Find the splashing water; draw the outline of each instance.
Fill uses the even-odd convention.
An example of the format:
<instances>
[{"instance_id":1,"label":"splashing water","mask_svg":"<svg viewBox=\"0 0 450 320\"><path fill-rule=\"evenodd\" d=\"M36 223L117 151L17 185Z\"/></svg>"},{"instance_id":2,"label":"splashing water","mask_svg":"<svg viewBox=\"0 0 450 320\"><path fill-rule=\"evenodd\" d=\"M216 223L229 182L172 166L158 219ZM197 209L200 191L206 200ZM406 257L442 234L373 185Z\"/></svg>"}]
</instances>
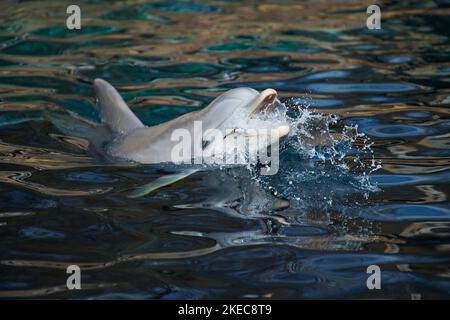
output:
<instances>
[{"instance_id":1,"label":"splashing water","mask_svg":"<svg viewBox=\"0 0 450 320\"><path fill-rule=\"evenodd\" d=\"M379 240L375 232L376 226L370 221L362 221L348 214L348 207L359 207L358 197L367 202L370 193L380 190L369 179L371 173L381 168L381 163L374 158L370 140L366 135L359 132L357 126L343 125L337 116L318 113L311 110L306 106L288 100L285 104L278 101L269 112L263 112L247 120L239 122L239 126L254 127L288 123L290 128L289 136L282 142L280 150L280 166L277 174L269 176L261 175L257 165L238 168L221 167L208 186L215 186L219 191L216 196L202 202L180 206L180 208L203 208L212 207L231 216L240 216L261 222L261 227L250 231L198 234L196 236L214 238L222 247L229 247L274 243L303 248L320 248L324 250L361 250L364 244ZM184 231L178 234L188 235L190 231ZM315 236L305 237L310 232Z\"/></svg>"},{"instance_id":2,"label":"splashing water","mask_svg":"<svg viewBox=\"0 0 450 320\"><path fill-rule=\"evenodd\" d=\"M349 197L353 194L359 193L367 200L371 192L379 191L378 187L370 181L370 174L381 168L381 161L375 159L372 148L372 142L365 134L358 132L358 126L341 124L337 115L319 113L309 109L309 105L301 104L292 99L283 103L277 102L270 113L266 112L258 115L251 120L254 124L270 121L275 124L288 123L290 128L289 136L283 141L280 152L280 170L275 176L262 177L254 167L249 167L253 174L253 181L261 185L275 196L288 199L298 207L321 204L331 208L340 197Z\"/></svg>"}]
</instances>

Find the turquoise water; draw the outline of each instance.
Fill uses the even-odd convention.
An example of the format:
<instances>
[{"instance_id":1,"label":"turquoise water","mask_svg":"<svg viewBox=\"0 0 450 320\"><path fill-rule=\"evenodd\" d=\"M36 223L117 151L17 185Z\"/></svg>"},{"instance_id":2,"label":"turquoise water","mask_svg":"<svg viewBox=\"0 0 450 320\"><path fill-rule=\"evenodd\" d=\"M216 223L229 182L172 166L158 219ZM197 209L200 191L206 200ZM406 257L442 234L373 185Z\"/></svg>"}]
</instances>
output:
<instances>
[{"instance_id":1,"label":"turquoise water","mask_svg":"<svg viewBox=\"0 0 450 320\"><path fill-rule=\"evenodd\" d=\"M82 11L82 30L72 32L65 27L66 7L58 1L1 2L0 7L0 298L127 298L147 299L258 298L290 299L307 298L449 298L450 288L449 131L450 79L450 3L443 1L392 1L382 6L382 30L366 29L366 2L349 0L338 5L319 1L294 2L188 1L77 1ZM210 168L136 200L128 197L131 191L161 176L175 172L173 167L110 163L90 151L87 141L64 133L44 115L49 112L100 121L91 81L99 76L116 86L137 116L147 125L155 125L206 106L213 98L232 87L249 86L259 90L275 88L288 109L288 116L295 129L281 147L279 174L265 178L246 168ZM67 265L78 264L82 271L82 290L67 290ZM382 290L368 290L366 268L375 264L381 268Z\"/></svg>"}]
</instances>

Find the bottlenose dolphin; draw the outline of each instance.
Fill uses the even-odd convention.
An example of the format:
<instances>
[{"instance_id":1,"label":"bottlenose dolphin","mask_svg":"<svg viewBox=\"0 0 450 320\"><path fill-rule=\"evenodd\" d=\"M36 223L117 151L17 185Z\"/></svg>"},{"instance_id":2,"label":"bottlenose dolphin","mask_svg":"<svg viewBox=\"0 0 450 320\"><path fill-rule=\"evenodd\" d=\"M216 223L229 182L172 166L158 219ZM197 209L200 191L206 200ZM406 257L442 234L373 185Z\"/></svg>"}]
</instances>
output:
<instances>
[{"instance_id":1,"label":"bottlenose dolphin","mask_svg":"<svg viewBox=\"0 0 450 320\"><path fill-rule=\"evenodd\" d=\"M105 80L95 79L93 83L94 88L100 110L101 124L97 124L80 118L73 114L69 117L56 113L50 112L46 115L64 133L77 136L89 140L91 149L115 160L123 160L146 164L167 163L173 163L173 149L180 142L173 138L173 133L177 130L183 130L192 137L191 146L193 153L197 150L206 151L216 150L231 140L243 135L247 138L249 144L258 145L249 151L260 153L262 149L266 149L288 134L290 129L286 122L272 122L270 117L265 120L252 121L253 117L261 113L270 113L273 106L278 100L276 91L272 89L267 89L261 92L248 88L237 88L229 90L216 98L204 109L188 113L170 121L151 127L145 126L130 109L115 88ZM129 197L139 197L157 189L177 181L200 170L192 167L179 173L164 176L149 184L143 186L134 191ZM262 139L258 139L244 130L256 125L257 129L264 129L262 135L269 135ZM205 133L212 129L218 130L224 134L219 139L205 139ZM192 154L187 152L183 163L190 163Z\"/></svg>"},{"instance_id":2,"label":"bottlenose dolphin","mask_svg":"<svg viewBox=\"0 0 450 320\"><path fill-rule=\"evenodd\" d=\"M196 150L206 151L217 146L217 140L210 144L205 139L205 132L214 129L221 131L223 140L234 139L241 135L251 138L246 130L250 123L246 121L259 112L265 110L277 100L277 92L272 89L266 89L260 93L252 88L238 88L229 90L212 101L207 107L202 110L188 113L165 123L150 127L145 126L130 109L112 85L101 79L96 79L93 84L100 108L102 122L110 131L111 139L107 146L106 152L111 156L146 164L156 163L173 162L173 150L179 142L173 135L176 130L184 130L192 138L191 143L192 152L188 152L182 160L186 163L190 162ZM275 125L268 121L258 122L259 129L275 130L277 134L268 138L266 142L253 149L257 151L274 143L274 138L281 138L289 134L289 126L285 123ZM231 134L226 135L226 130L231 130Z\"/></svg>"}]
</instances>

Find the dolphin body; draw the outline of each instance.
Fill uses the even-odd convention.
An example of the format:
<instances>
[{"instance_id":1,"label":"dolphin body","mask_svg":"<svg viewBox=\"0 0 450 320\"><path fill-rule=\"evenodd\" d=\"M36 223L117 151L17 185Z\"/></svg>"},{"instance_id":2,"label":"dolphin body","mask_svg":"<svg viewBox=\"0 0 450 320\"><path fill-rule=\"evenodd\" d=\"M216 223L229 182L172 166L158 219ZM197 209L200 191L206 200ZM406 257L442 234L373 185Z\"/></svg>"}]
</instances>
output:
<instances>
[{"instance_id":1,"label":"dolphin body","mask_svg":"<svg viewBox=\"0 0 450 320\"><path fill-rule=\"evenodd\" d=\"M204 109L186 114L165 123L150 127L145 126L130 109L112 85L101 79L96 79L93 84L100 108L102 122L109 132L111 137L106 149L106 153L115 158L124 159L146 164L173 162L172 150L180 142L172 137L176 129L182 129L192 137L191 143L192 153L187 153L182 163L191 163L191 155L196 150L205 151L218 146L217 142L205 145L205 133L209 129L216 129L223 133L221 145L225 145L227 139L234 139L240 135L249 136L244 130L247 125L246 121L259 112L265 110L276 101L277 95L276 91L272 89L266 89L260 93L252 88L238 88L229 90L215 99ZM274 142L274 138L281 138L289 134L289 127L286 123L274 125L267 121L257 124L265 129L275 130L277 134L268 138L265 145L258 146L255 150L265 148ZM233 130L231 135L226 136L226 130ZM196 122L202 124L196 126Z\"/></svg>"},{"instance_id":2,"label":"dolphin body","mask_svg":"<svg viewBox=\"0 0 450 320\"><path fill-rule=\"evenodd\" d=\"M204 151L213 148L217 148L217 142L222 142L221 146L226 145L228 140L234 139L238 136L246 136L250 144L257 144L257 148L251 148L256 153L270 146L289 133L289 126L285 123L273 123L270 119L257 122L258 129L265 129L277 132L276 134L257 141L241 129L246 129L249 125L253 116L263 112L270 112L273 105L278 101L276 91L272 89L267 89L261 92L248 88L238 88L229 90L215 99L204 109L188 113L170 121L151 127L145 126L130 109L115 88L105 80L95 79L93 85L100 109L101 124L82 119L73 114L69 116L51 112L47 113L47 118L55 124L63 133L76 136L88 140L92 151L115 162L124 160L146 164L173 163L172 150L179 142L172 137L174 131L178 129L186 130L192 138L190 148ZM150 183L143 185L128 196L134 198L140 197L164 186L171 184L200 170L193 167L188 169L184 166L180 172L163 176ZM204 133L209 129L215 129L223 132L222 141L215 141L205 145L205 138ZM191 155L183 159L184 163L191 163ZM231 134L226 135L225 130L233 129ZM200 128L196 126L196 122L202 124Z\"/></svg>"}]
</instances>

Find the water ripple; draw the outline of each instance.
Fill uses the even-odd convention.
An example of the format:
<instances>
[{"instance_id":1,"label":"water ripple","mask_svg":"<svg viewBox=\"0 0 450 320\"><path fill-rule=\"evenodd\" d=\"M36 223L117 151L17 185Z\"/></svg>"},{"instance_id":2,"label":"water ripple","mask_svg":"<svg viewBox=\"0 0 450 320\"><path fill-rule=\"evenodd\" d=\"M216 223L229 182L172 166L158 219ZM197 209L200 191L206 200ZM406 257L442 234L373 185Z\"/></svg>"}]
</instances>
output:
<instances>
[{"instance_id":1,"label":"water ripple","mask_svg":"<svg viewBox=\"0 0 450 320\"><path fill-rule=\"evenodd\" d=\"M434 0L384 3L382 30L367 30L364 25L367 3L355 1L346 3L284 1L279 3L202 1L113 2L80 0L83 16L82 30L74 31L63 26L67 17L65 3L47 1L18 3L0 2L0 203L0 216L0 298L146 298L150 299L253 298L394 298L409 299L418 293L423 298L449 298L450 248L449 174L450 170L449 107L450 42L448 5ZM271 87L278 90L296 130L282 146L280 173L264 179L250 174L248 170L204 170L137 200L127 197L134 189L175 170L166 166L143 166L136 164L112 164L92 152L89 142L60 131L47 116L49 112L67 125L77 116L97 123L100 119L91 83L95 77L104 77L116 86L135 113L146 125L155 125L203 107L224 90L247 85L259 90ZM83 290L68 291L65 285L66 266L77 263L83 270ZM381 293L366 290L367 265L379 264L383 273ZM368 176L367 168L376 169L381 162L382 168Z\"/></svg>"}]
</instances>

